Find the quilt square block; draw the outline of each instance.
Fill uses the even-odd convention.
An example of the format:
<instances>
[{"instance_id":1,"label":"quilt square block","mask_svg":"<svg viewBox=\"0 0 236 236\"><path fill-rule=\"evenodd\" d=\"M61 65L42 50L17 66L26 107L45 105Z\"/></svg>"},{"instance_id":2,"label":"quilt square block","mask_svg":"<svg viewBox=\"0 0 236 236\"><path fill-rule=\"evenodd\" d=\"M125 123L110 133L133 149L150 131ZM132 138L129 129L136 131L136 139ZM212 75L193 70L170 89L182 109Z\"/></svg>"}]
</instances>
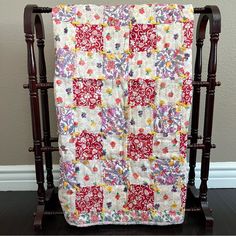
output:
<instances>
[{"instance_id":1,"label":"quilt square block","mask_svg":"<svg viewBox=\"0 0 236 236\"><path fill-rule=\"evenodd\" d=\"M84 51L93 51L98 52L103 50L103 26L99 25L80 24L75 26L76 28L76 33L75 37L76 39L76 43L75 48Z\"/></svg>"},{"instance_id":2,"label":"quilt square block","mask_svg":"<svg viewBox=\"0 0 236 236\"><path fill-rule=\"evenodd\" d=\"M76 52L76 64L75 77L82 78L90 78L97 79L103 76L103 55L102 55L98 52L86 52L78 51L80 52Z\"/></svg>"},{"instance_id":3,"label":"quilt square block","mask_svg":"<svg viewBox=\"0 0 236 236\"><path fill-rule=\"evenodd\" d=\"M114 159L119 160L123 159L126 154L126 143L127 139L126 137L122 137L119 135L111 134L113 135L108 134L103 136L103 153L107 160Z\"/></svg>"},{"instance_id":4,"label":"quilt square block","mask_svg":"<svg viewBox=\"0 0 236 236\"><path fill-rule=\"evenodd\" d=\"M156 54L156 64L155 62L156 70L156 76L157 76L163 79L167 79L168 78L172 80L179 78L180 71L184 66L185 56L182 51L178 50L180 49L175 50L166 48L160 51Z\"/></svg>"},{"instance_id":5,"label":"quilt square block","mask_svg":"<svg viewBox=\"0 0 236 236\"><path fill-rule=\"evenodd\" d=\"M155 104L160 105L160 104L176 105L181 102L182 98L182 87L183 81L181 80L160 79L159 81L158 79L158 90L156 98Z\"/></svg>"},{"instance_id":6,"label":"quilt square block","mask_svg":"<svg viewBox=\"0 0 236 236\"><path fill-rule=\"evenodd\" d=\"M75 18L77 10L77 6L75 5L61 5L54 7L52 10L52 18L55 23L58 24L62 22L70 22L75 20Z\"/></svg>"},{"instance_id":7,"label":"quilt square block","mask_svg":"<svg viewBox=\"0 0 236 236\"><path fill-rule=\"evenodd\" d=\"M180 135L176 133L177 134L169 134L168 137L163 136L163 134L158 133L154 135L153 142L153 153L155 157L156 155L159 159L163 159L169 158L175 155L178 155L180 148Z\"/></svg>"},{"instance_id":8,"label":"quilt square block","mask_svg":"<svg viewBox=\"0 0 236 236\"><path fill-rule=\"evenodd\" d=\"M155 8L156 18L156 22L162 24L170 24L174 22L181 22L182 18L183 18L182 14L182 9L181 5L175 4L157 4Z\"/></svg>"},{"instance_id":9,"label":"quilt square block","mask_svg":"<svg viewBox=\"0 0 236 236\"><path fill-rule=\"evenodd\" d=\"M112 27L114 26L107 26L109 27L105 27L103 31L103 37L104 45L103 47L105 52L110 53L121 53L127 51L129 48L129 27L127 26L118 26Z\"/></svg>"},{"instance_id":10,"label":"quilt square block","mask_svg":"<svg viewBox=\"0 0 236 236\"><path fill-rule=\"evenodd\" d=\"M134 24L131 29L130 32L129 46L131 51L134 52L142 52L149 51L155 49L156 49L157 39L156 29L155 25L151 24Z\"/></svg>"},{"instance_id":11,"label":"quilt square block","mask_svg":"<svg viewBox=\"0 0 236 236\"><path fill-rule=\"evenodd\" d=\"M124 206L129 210L136 210L147 211L153 208L154 204L154 192L152 188L148 185L139 185L131 184L129 188L128 189L128 197L127 204Z\"/></svg>"},{"instance_id":12,"label":"quilt square block","mask_svg":"<svg viewBox=\"0 0 236 236\"><path fill-rule=\"evenodd\" d=\"M138 5L132 5L131 10L130 8L131 14L131 20L132 24L154 24L155 22L155 15L156 17L155 10L155 4L140 4Z\"/></svg>"},{"instance_id":13,"label":"quilt square block","mask_svg":"<svg viewBox=\"0 0 236 236\"><path fill-rule=\"evenodd\" d=\"M110 107L106 108L102 108L101 116L102 118L102 126L101 131L105 133L106 134L114 134L119 135L128 133L127 132L127 121L125 117L124 110L118 107Z\"/></svg>"},{"instance_id":14,"label":"quilt square block","mask_svg":"<svg viewBox=\"0 0 236 236\"><path fill-rule=\"evenodd\" d=\"M100 135L87 132L88 131L84 131L77 137L75 145L76 147L76 159L79 160L89 160L98 159L102 157L103 151L102 139Z\"/></svg>"},{"instance_id":15,"label":"quilt square block","mask_svg":"<svg viewBox=\"0 0 236 236\"><path fill-rule=\"evenodd\" d=\"M97 186L90 186L88 187L84 187L80 188L80 190L76 192L76 200L75 198L76 209L77 209L79 213L90 212L101 212L103 207L103 200L104 196L103 195L103 191L101 187Z\"/></svg>"},{"instance_id":16,"label":"quilt square block","mask_svg":"<svg viewBox=\"0 0 236 236\"><path fill-rule=\"evenodd\" d=\"M106 78L112 80L126 78L128 77L129 67L128 54L126 53L120 53L116 54L110 54L104 55L103 68L103 73Z\"/></svg>"},{"instance_id":17,"label":"quilt square block","mask_svg":"<svg viewBox=\"0 0 236 236\"><path fill-rule=\"evenodd\" d=\"M123 4L125 5L116 5L114 6L106 5L104 9L104 23L108 24L110 26L125 26L129 25L130 21L130 5Z\"/></svg>"},{"instance_id":18,"label":"quilt square block","mask_svg":"<svg viewBox=\"0 0 236 236\"><path fill-rule=\"evenodd\" d=\"M183 46L184 40L182 34L182 23L176 22L177 23L167 24L161 24L156 26L158 40L157 45L158 50L169 49L174 49L172 50L178 49Z\"/></svg>"},{"instance_id":19,"label":"quilt square block","mask_svg":"<svg viewBox=\"0 0 236 236\"><path fill-rule=\"evenodd\" d=\"M82 109L75 109L74 112L75 130L77 132L81 132L84 130L88 130L86 131L93 133L91 132L97 133L101 131L102 122L101 113L101 109L100 107L96 107L93 109L87 108L89 107L85 107Z\"/></svg>"},{"instance_id":20,"label":"quilt square block","mask_svg":"<svg viewBox=\"0 0 236 236\"><path fill-rule=\"evenodd\" d=\"M174 133L180 130L181 130L181 124L182 114L178 106L164 105L160 105L162 106L158 106L156 110L154 110L154 130L159 133L162 133L166 138L168 135L169 134Z\"/></svg>"},{"instance_id":21,"label":"quilt square block","mask_svg":"<svg viewBox=\"0 0 236 236\"><path fill-rule=\"evenodd\" d=\"M76 17L75 21L81 24L87 24L94 25L98 25L103 23L103 16L104 6L92 5L91 4L89 5L79 4L81 5L77 5L77 10Z\"/></svg>"},{"instance_id":22,"label":"quilt square block","mask_svg":"<svg viewBox=\"0 0 236 236\"><path fill-rule=\"evenodd\" d=\"M154 180L154 182L158 184L171 185L177 184L178 181L184 181L186 176L185 175L183 163L182 165L179 160L169 159L158 159L154 161L153 160L151 168L152 172L152 177Z\"/></svg>"},{"instance_id":23,"label":"quilt square block","mask_svg":"<svg viewBox=\"0 0 236 236\"><path fill-rule=\"evenodd\" d=\"M140 78L147 79L151 79L156 75L156 71L152 68L155 68L155 61L156 63L155 57L155 53L149 52L137 52L135 53L131 53L129 56L129 74L130 78L134 78L135 79Z\"/></svg>"},{"instance_id":24,"label":"quilt square block","mask_svg":"<svg viewBox=\"0 0 236 236\"><path fill-rule=\"evenodd\" d=\"M153 152L152 148L153 142L153 135L151 134L145 134L141 133L135 134L131 133L128 137L128 147L127 154L129 158L135 161L139 160L140 159L145 159L149 158L152 154Z\"/></svg>"},{"instance_id":25,"label":"quilt square block","mask_svg":"<svg viewBox=\"0 0 236 236\"><path fill-rule=\"evenodd\" d=\"M63 154L63 160L66 161L71 162L75 160L76 153L75 146L75 138L72 137L71 134L66 134L68 135L61 135L61 136L58 143L59 145L59 151L62 156Z\"/></svg>"},{"instance_id":26,"label":"quilt square block","mask_svg":"<svg viewBox=\"0 0 236 236\"><path fill-rule=\"evenodd\" d=\"M63 135L72 134L75 130L74 115L73 111L69 108L68 108L57 106L56 108L57 120L58 132Z\"/></svg>"},{"instance_id":27,"label":"quilt square block","mask_svg":"<svg viewBox=\"0 0 236 236\"><path fill-rule=\"evenodd\" d=\"M91 79L81 79L77 78L73 80L73 88L74 100L77 106L86 106L90 108L91 109L93 109L101 104L101 92L102 82L101 80Z\"/></svg>"},{"instance_id":28,"label":"quilt square block","mask_svg":"<svg viewBox=\"0 0 236 236\"><path fill-rule=\"evenodd\" d=\"M104 196L104 200L103 205L104 209L111 211L113 210L116 211L123 210L123 206L124 206L127 200L127 186L125 185L115 185L111 186L105 186L103 189Z\"/></svg>"},{"instance_id":29,"label":"quilt square block","mask_svg":"<svg viewBox=\"0 0 236 236\"><path fill-rule=\"evenodd\" d=\"M189 127L189 125L190 119L189 119L191 111L191 107L189 106L179 106L177 110L181 113L181 123L180 132L183 133L188 133Z\"/></svg>"},{"instance_id":30,"label":"quilt square block","mask_svg":"<svg viewBox=\"0 0 236 236\"><path fill-rule=\"evenodd\" d=\"M60 170L59 186L62 187L64 184L65 183L70 186L73 186L77 184L75 172L75 166L72 162L63 160L60 160L59 164Z\"/></svg>"},{"instance_id":31,"label":"quilt square block","mask_svg":"<svg viewBox=\"0 0 236 236\"><path fill-rule=\"evenodd\" d=\"M194 13L193 15L194 10L193 6L190 4L186 5L181 5L180 8L181 8L183 17L189 21L194 20Z\"/></svg>"},{"instance_id":32,"label":"quilt square block","mask_svg":"<svg viewBox=\"0 0 236 236\"><path fill-rule=\"evenodd\" d=\"M64 79L60 77L55 77L54 80L54 94L55 104L56 104L61 107L70 107L72 104L73 106L73 93L71 88L73 87L73 83L71 79Z\"/></svg>"},{"instance_id":33,"label":"quilt square block","mask_svg":"<svg viewBox=\"0 0 236 236\"><path fill-rule=\"evenodd\" d=\"M60 48L59 47L56 51L56 58L55 71L55 75L59 77L65 77L67 78L72 77L75 71L75 67L74 62L75 58L75 54L68 49Z\"/></svg>"},{"instance_id":34,"label":"quilt square block","mask_svg":"<svg viewBox=\"0 0 236 236\"><path fill-rule=\"evenodd\" d=\"M129 110L129 121L128 119L129 131L131 133L146 133L144 134L150 133L154 131L154 125L153 120L154 122L153 115L153 109L149 106L144 107L139 105Z\"/></svg>"},{"instance_id":35,"label":"quilt square block","mask_svg":"<svg viewBox=\"0 0 236 236\"><path fill-rule=\"evenodd\" d=\"M72 189L68 190L69 189L63 189L62 187L61 191L58 191L58 198L60 203L66 203L68 208L72 211L70 212L75 212L76 209L75 204L76 194L76 190Z\"/></svg>"},{"instance_id":36,"label":"quilt square block","mask_svg":"<svg viewBox=\"0 0 236 236\"><path fill-rule=\"evenodd\" d=\"M59 27L54 28L54 41L56 48L58 48L67 49L71 51L72 50L75 48L75 28L71 23L67 22L61 22Z\"/></svg>"},{"instance_id":37,"label":"quilt square block","mask_svg":"<svg viewBox=\"0 0 236 236\"><path fill-rule=\"evenodd\" d=\"M183 23L184 37L184 45L188 48L192 47L193 37L194 22L193 20L189 20L189 21Z\"/></svg>"},{"instance_id":38,"label":"quilt square block","mask_svg":"<svg viewBox=\"0 0 236 236\"><path fill-rule=\"evenodd\" d=\"M151 170L151 162L148 160L142 160L144 159L136 161L130 160L128 161L130 168L130 174L128 178L130 183L133 184L149 185L154 183L152 177L150 170Z\"/></svg>"},{"instance_id":39,"label":"quilt square block","mask_svg":"<svg viewBox=\"0 0 236 236\"><path fill-rule=\"evenodd\" d=\"M145 106L147 106L153 103L154 103L156 94L156 83L154 80L150 80L146 79L147 80L139 79L130 79L128 83L128 103L131 107L132 108L138 105Z\"/></svg>"},{"instance_id":40,"label":"quilt square block","mask_svg":"<svg viewBox=\"0 0 236 236\"><path fill-rule=\"evenodd\" d=\"M159 185L160 192L155 192L154 195L154 208L159 211L170 211L170 214L175 215L176 213L177 212L181 210L181 195L179 191L173 191L173 190L172 186L168 185Z\"/></svg>"},{"instance_id":41,"label":"quilt square block","mask_svg":"<svg viewBox=\"0 0 236 236\"><path fill-rule=\"evenodd\" d=\"M106 161L102 161L103 171L103 182L108 185L122 185L126 184L128 176L130 171L126 161L124 160L104 160Z\"/></svg>"},{"instance_id":42,"label":"quilt square block","mask_svg":"<svg viewBox=\"0 0 236 236\"><path fill-rule=\"evenodd\" d=\"M76 174L77 186L81 187L96 186L97 186L101 183L102 179L101 177L102 175L101 163L100 160L85 160L87 161L81 160L75 164L75 170Z\"/></svg>"},{"instance_id":43,"label":"quilt square block","mask_svg":"<svg viewBox=\"0 0 236 236\"><path fill-rule=\"evenodd\" d=\"M114 107L116 106L123 109L128 103L128 81L124 79L118 79L112 80L108 79L103 81L102 92L102 102L104 106L110 107Z\"/></svg>"}]
</instances>

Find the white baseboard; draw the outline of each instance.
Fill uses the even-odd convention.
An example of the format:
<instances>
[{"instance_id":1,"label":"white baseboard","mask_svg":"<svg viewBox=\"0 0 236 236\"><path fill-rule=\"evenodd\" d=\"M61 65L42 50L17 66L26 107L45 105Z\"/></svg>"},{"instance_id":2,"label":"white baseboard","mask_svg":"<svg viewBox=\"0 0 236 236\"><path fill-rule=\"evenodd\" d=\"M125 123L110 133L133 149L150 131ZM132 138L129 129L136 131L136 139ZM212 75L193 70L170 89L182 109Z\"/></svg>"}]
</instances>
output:
<instances>
[{"instance_id":1,"label":"white baseboard","mask_svg":"<svg viewBox=\"0 0 236 236\"><path fill-rule=\"evenodd\" d=\"M35 177L34 165L9 165L7 166L0 166L0 191L17 191L32 190L36 190L37 188ZM210 165L210 174L208 184L208 188L236 188L236 162L212 162ZM54 165L53 168L55 184L56 186L58 183L59 169L59 165ZM197 163L196 170L196 186L198 187L200 183L200 163Z\"/></svg>"}]
</instances>

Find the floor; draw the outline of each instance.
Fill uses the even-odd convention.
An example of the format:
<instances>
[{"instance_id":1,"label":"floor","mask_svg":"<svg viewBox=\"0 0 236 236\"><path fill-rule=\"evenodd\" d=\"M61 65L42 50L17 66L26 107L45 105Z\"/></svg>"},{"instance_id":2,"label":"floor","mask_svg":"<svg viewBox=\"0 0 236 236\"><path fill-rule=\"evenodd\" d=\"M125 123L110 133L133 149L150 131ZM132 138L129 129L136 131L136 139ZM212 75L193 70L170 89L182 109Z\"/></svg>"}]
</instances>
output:
<instances>
[{"instance_id":1,"label":"floor","mask_svg":"<svg viewBox=\"0 0 236 236\"><path fill-rule=\"evenodd\" d=\"M187 235L208 234L219 235L217 234L231 235L236 234L236 189L211 189L208 194L209 204L213 211L215 222L214 226L211 231L202 226L201 216L198 212L186 213L185 221L183 225L171 226L161 226L163 227L141 225L135 226L116 226L112 225L102 226L98 226L83 228L72 227L67 224L62 215L56 216L46 216L44 222L44 226L43 230L39 232L35 232L33 228L33 213L35 209L35 202L36 192L0 192L0 235L22 234L24 235L55 234L64 235L68 234L99 235L109 235L113 234L120 235L159 235L163 234L170 235Z\"/></svg>"}]
</instances>

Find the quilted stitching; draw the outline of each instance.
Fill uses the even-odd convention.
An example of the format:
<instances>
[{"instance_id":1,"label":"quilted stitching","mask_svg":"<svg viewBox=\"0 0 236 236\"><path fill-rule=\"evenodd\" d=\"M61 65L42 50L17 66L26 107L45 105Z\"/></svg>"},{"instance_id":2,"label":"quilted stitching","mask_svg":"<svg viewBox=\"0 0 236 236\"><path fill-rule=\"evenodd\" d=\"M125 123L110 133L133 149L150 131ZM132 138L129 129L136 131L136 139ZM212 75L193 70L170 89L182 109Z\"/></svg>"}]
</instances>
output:
<instances>
[{"instance_id":1,"label":"quilted stitching","mask_svg":"<svg viewBox=\"0 0 236 236\"><path fill-rule=\"evenodd\" d=\"M104 6L91 5L59 5L53 8L52 15L54 28L55 50L56 59L54 84L59 139L60 165L59 197L65 218L70 225L85 226L100 224L154 224L158 225L179 224L183 222L186 197L186 158L187 136L192 99L192 67L193 9L192 5L162 4L152 4Z\"/></svg>"}]
</instances>

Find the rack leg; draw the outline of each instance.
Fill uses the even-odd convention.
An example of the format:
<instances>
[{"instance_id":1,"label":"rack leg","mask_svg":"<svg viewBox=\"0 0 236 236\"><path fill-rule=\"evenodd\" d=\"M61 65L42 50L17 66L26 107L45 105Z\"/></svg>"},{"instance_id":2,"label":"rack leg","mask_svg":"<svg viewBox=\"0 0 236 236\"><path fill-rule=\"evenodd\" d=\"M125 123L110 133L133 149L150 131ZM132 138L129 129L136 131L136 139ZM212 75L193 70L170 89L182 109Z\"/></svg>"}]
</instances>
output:
<instances>
[{"instance_id":1,"label":"rack leg","mask_svg":"<svg viewBox=\"0 0 236 236\"><path fill-rule=\"evenodd\" d=\"M206 202L207 200L207 184L209 173L210 156L211 146L211 138L212 134L213 118L214 105L215 89L216 74L217 56L217 43L219 38L219 34L215 33L214 33L210 35L211 47L208 68L208 76L209 86L207 87L206 96L205 110L204 123L204 133L203 142L205 146L202 153L201 177L200 194L200 200Z\"/></svg>"},{"instance_id":2,"label":"rack leg","mask_svg":"<svg viewBox=\"0 0 236 236\"><path fill-rule=\"evenodd\" d=\"M198 133L199 119L200 99L201 87L199 86L194 86L193 91L192 113L191 136L191 144L196 144L198 140ZM199 38L198 38L196 43L197 49L195 65L194 81L200 82L201 80L202 66L202 53L203 39ZM189 172L188 185L191 186L195 186L195 169L196 163L197 149L190 149L189 165L190 169ZM193 193L194 197L197 194ZM193 188L190 189L193 190Z\"/></svg>"},{"instance_id":3,"label":"rack leg","mask_svg":"<svg viewBox=\"0 0 236 236\"><path fill-rule=\"evenodd\" d=\"M32 34L25 34L25 37L27 45L28 67L29 84L30 100L31 109L32 125L33 136L34 146L35 164L36 178L38 186L38 203L40 204L44 204L45 200L44 177L43 163L41 140L41 133L40 114L39 101L38 92L36 87L37 81L36 72L35 57L33 44L34 42L34 35Z\"/></svg>"},{"instance_id":4,"label":"rack leg","mask_svg":"<svg viewBox=\"0 0 236 236\"><path fill-rule=\"evenodd\" d=\"M51 146L51 144L50 137L51 139L50 130L50 122L49 113L48 94L47 89L41 89L41 105L42 117L43 131L43 135L44 145L47 146ZM45 58L44 53L44 39L40 37L37 41L39 61L38 66L39 64L39 73L40 83L47 83L46 68ZM47 189L54 188L53 178L52 167L52 153L50 152L45 152L45 160L47 176Z\"/></svg>"},{"instance_id":5,"label":"rack leg","mask_svg":"<svg viewBox=\"0 0 236 236\"><path fill-rule=\"evenodd\" d=\"M42 230L43 217L44 215L45 205L38 205L36 211L36 213L34 213L34 221L33 225L35 230Z\"/></svg>"},{"instance_id":6,"label":"rack leg","mask_svg":"<svg viewBox=\"0 0 236 236\"><path fill-rule=\"evenodd\" d=\"M208 204L209 203L205 201L201 201L201 208L204 216L205 226L208 227L213 227L214 221L214 219L212 213L212 209L209 208Z\"/></svg>"},{"instance_id":7,"label":"rack leg","mask_svg":"<svg viewBox=\"0 0 236 236\"><path fill-rule=\"evenodd\" d=\"M217 59L217 43L219 38L219 34L215 33L210 34L211 47L208 68L208 76L209 86L207 87L206 98L205 112L204 123L204 133L203 142L205 146L202 153L201 177L200 194L200 201L205 220L207 226L213 227L213 219L211 211L208 206L207 197L207 190L208 192L207 184L209 173L210 156L211 146L212 127L213 123L214 100L215 92L216 71Z\"/></svg>"}]
</instances>

